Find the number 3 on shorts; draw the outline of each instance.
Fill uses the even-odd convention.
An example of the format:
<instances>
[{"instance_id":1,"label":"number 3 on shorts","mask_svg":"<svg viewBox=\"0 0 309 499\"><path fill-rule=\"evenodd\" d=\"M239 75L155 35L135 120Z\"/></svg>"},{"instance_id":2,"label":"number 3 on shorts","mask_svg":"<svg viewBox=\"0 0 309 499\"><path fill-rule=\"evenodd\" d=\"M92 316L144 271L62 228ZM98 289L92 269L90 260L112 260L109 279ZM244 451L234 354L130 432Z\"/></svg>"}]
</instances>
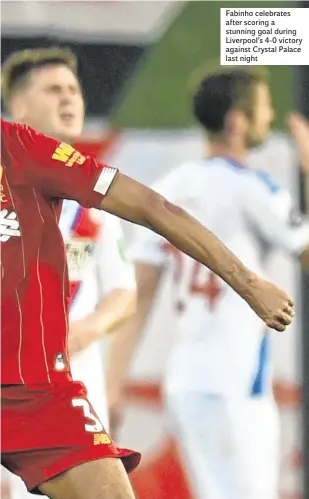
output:
<instances>
[{"instance_id":1,"label":"number 3 on shorts","mask_svg":"<svg viewBox=\"0 0 309 499\"><path fill-rule=\"evenodd\" d=\"M85 418L89 419L89 420L93 421L93 424L85 424L85 429L86 431L95 433L96 432L100 432L104 431L104 427L96 416L96 415L92 414L90 406L88 401L84 399L74 398L76 399L72 399L72 403L73 407L78 407L82 408Z\"/></svg>"}]
</instances>

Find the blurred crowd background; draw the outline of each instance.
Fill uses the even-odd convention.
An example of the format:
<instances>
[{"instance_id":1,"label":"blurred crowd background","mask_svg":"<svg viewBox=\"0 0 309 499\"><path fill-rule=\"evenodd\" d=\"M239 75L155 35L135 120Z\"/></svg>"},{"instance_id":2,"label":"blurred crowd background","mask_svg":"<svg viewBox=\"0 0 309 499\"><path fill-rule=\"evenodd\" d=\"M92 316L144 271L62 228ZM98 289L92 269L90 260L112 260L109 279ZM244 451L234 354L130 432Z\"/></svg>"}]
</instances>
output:
<instances>
[{"instance_id":1,"label":"blurred crowd background","mask_svg":"<svg viewBox=\"0 0 309 499\"><path fill-rule=\"evenodd\" d=\"M79 73L85 92L87 107L87 122L83 141L79 146L86 152L94 154L148 185L174 167L187 159L199 158L203 145L201 133L193 121L190 104L192 90L200 77L219 60L220 7L226 7L228 2L126 1L11 1L1 1L2 33L2 61L12 52L23 48L59 45L69 47L77 54L79 61ZM160 382L166 358L173 341L172 312L169 296L169 277L162 287L159 303L144 333L128 379L126 412L119 434L118 445L140 449L144 455L144 461L132 477L140 499L193 499L186 483L185 473L172 440L167 433L160 395ZM299 499L303 497L302 451L303 439L301 408L302 372L302 338L309 326L300 310L305 293L301 274L297 265L277 254L271 263L271 274L274 280L299 298L297 306L298 317L288 334L275 336L275 389L280 408L283 427L282 438L281 499ZM297 162L291 142L285 133L284 116L294 106L294 96L300 92L295 76L295 69L287 66L272 66L269 70L276 114L273 133L265 145L253 154L252 163L269 171L300 200L300 182ZM250 7L272 6L272 2L250 2ZM229 2L228 7L244 7L243 2ZM276 1L274 7L289 6L287 2ZM124 225L127 238L131 236L131 226Z\"/></svg>"}]
</instances>

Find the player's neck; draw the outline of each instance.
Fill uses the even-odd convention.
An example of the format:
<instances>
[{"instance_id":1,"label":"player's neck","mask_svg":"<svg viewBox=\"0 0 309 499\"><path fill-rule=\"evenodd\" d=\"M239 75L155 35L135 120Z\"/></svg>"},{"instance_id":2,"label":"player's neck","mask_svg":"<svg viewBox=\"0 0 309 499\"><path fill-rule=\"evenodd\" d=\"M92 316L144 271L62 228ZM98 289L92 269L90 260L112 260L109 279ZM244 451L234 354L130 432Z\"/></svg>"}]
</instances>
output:
<instances>
[{"instance_id":1,"label":"player's neck","mask_svg":"<svg viewBox=\"0 0 309 499\"><path fill-rule=\"evenodd\" d=\"M212 139L207 143L206 148L206 157L225 157L235 161L236 162L245 165L247 161L248 151L246 147L242 144L237 143L226 139Z\"/></svg>"}]
</instances>

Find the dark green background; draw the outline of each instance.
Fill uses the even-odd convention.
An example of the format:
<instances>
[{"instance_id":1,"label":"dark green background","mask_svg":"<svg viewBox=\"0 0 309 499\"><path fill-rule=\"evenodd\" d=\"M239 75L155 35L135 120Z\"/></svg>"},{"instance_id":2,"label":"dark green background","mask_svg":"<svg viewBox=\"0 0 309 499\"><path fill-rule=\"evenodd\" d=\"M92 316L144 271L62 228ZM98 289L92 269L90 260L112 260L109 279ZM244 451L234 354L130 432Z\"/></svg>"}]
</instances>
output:
<instances>
[{"instance_id":1,"label":"dark green background","mask_svg":"<svg viewBox=\"0 0 309 499\"><path fill-rule=\"evenodd\" d=\"M291 7L291 3L279 1L273 2L241 2L193 1L187 5L163 38L152 48L148 51L134 77L126 88L126 92L113 118L113 122L116 126L160 128L171 127L186 127L194 124L190 107L190 86L189 82L192 78L192 74L197 68L219 60L220 52L220 8L224 7L233 8L248 7L252 8L261 7ZM271 66L269 69L274 102L277 113L276 127L282 127L285 112L292 107L292 68L285 66Z\"/></svg>"}]
</instances>

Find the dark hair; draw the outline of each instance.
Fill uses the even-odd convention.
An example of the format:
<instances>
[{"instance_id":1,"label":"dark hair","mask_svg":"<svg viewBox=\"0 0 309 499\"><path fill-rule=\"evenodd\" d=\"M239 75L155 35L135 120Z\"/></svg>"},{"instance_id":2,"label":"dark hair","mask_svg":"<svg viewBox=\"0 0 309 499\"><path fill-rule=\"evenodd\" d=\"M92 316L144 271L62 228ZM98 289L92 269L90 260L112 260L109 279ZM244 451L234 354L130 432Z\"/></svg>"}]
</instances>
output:
<instances>
[{"instance_id":1,"label":"dark hair","mask_svg":"<svg viewBox=\"0 0 309 499\"><path fill-rule=\"evenodd\" d=\"M62 64L66 66L76 74L77 72L77 59L73 52L69 49L57 47L50 47L52 48L29 49L16 52L10 55L3 64L1 70L1 77L2 97L4 105L8 107L12 94L26 82L31 72L35 69L53 64Z\"/></svg>"},{"instance_id":2,"label":"dark hair","mask_svg":"<svg viewBox=\"0 0 309 499\"><path fill-rule=\"evenodd\" d=\"M193 107L195 117L208 133L217 134L223 131L225 119L228 112L233 109L237 109L241 110L250 116L252 111L253 91L257 84L267 81L267 74L260 72L255 72L242 69L238 69L210 74L202 80L193 98Z\"/></svg>"}]
</instances>

